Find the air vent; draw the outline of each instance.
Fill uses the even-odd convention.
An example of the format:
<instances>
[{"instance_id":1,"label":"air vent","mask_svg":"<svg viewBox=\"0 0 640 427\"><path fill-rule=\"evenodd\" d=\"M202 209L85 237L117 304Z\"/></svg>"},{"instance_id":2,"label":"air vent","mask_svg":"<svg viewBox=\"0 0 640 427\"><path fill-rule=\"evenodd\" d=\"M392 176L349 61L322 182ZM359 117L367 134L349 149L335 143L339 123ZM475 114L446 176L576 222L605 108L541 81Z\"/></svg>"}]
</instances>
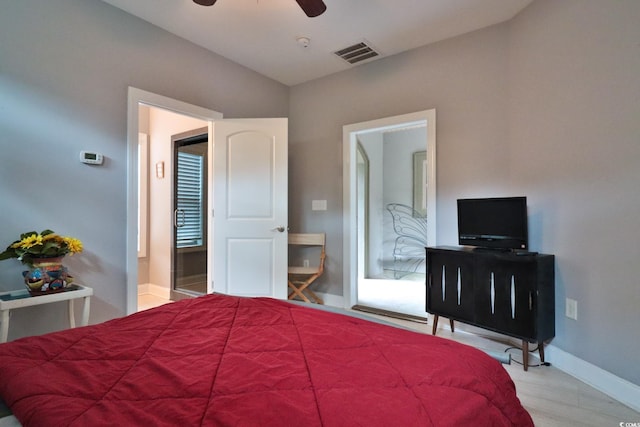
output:
<instances>
[{"instance_id":1,"label":"air vent","mask_svg":"<svg viewBox=\"0 0 640 427\"><path fill-rule=\"evenodd\" d=\"M355 64L379 56L379 53L377 52L366 43L365 42L361 42L348 47L347 47L335 52L334 53L342 59L351 64Z\"/></svg>"}]
</instances>

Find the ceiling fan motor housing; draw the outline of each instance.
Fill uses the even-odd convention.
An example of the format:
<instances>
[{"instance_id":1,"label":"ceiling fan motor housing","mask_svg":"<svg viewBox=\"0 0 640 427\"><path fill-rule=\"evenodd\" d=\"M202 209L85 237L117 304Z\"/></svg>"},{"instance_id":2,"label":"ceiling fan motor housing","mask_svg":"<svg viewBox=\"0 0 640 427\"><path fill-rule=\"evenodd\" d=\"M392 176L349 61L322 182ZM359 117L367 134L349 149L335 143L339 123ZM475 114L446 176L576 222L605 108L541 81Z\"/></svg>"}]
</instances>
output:
<instances>
[{"instance_id":1,"label":"ceiling fan motor housing","mask_svg":"<svg viewBox=\"0 0 640 427\"><path fill-rule=\"evenodd\" d=\"M326 6L322 0L295 0L303 10L308 17L316 17L320 15L326 11Z\"/></svg>"},{"instance_id":2,"label":"ceiling fan motor housing","mask_svg":"<svg viewBox=\"0 0 640 427\"><path fill-rule=\"evenodd\" d=\"M193 0L195 3L204 6L210 6L214 5L217 0Z\"/></svg>"}]
</instances>

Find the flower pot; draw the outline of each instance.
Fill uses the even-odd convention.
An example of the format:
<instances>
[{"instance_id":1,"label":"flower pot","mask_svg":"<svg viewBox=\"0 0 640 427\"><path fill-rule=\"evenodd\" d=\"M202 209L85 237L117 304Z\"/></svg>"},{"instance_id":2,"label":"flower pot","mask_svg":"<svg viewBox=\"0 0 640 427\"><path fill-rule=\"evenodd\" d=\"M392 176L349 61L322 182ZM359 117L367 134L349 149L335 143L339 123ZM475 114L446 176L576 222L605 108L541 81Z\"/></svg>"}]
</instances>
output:
<instances>
[{"instance_id":1,"label":"flower pot","mask_svg":"<svg viewBox=\"0 0 640 427\"><path fill-rule=\"evenodd\" d=\"M22 273L27 287L29 291L32 295L43 295L62 291L72 282L72 278L68 273L67 268L62 265L62 261L64 257L58 257L54 258L45 258L33 259L33 264L30 269Z\"/></svg>"}]
</instances>

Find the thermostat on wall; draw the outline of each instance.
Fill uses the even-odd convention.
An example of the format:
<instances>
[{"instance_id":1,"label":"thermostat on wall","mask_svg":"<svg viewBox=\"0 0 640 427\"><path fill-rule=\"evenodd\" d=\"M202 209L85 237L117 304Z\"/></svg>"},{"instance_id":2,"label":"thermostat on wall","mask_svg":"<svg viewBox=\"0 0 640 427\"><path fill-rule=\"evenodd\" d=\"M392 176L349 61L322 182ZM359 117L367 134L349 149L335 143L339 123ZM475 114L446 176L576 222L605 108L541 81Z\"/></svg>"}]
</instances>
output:
<instances>
[{"instance_id":1,"label":"thermostat on wall","mask_svg":"<svg viewBox=\"0 0 640 427\"><path fill-rule=\"evenodd\" d=\"M103 155L100 153L93 152L87 151L81 151L80 154L80 161L86 164L95 165L102 165L103 163Z\"/></svg>"}]
</instances>

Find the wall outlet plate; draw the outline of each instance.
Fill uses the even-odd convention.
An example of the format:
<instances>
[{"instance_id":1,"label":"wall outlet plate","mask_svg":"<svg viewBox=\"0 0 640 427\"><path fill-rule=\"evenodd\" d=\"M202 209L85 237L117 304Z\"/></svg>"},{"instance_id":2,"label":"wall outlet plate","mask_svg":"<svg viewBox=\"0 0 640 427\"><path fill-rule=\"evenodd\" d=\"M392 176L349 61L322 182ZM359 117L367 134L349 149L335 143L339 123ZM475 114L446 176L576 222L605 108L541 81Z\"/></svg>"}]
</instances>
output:
<instances>
[{"instance_id":1,"label":"wall outlet plate","mask_svg":"<svg viewBox=\"0 0 640 427\"><path fill-rule=\"evenodd\" d=\"M577 320L578 314L578 310L577 301L573 299L567 298L566 299L566 303L565 307L566 317L570 318L574 320Z\"/></svg>"}]
</instances>

